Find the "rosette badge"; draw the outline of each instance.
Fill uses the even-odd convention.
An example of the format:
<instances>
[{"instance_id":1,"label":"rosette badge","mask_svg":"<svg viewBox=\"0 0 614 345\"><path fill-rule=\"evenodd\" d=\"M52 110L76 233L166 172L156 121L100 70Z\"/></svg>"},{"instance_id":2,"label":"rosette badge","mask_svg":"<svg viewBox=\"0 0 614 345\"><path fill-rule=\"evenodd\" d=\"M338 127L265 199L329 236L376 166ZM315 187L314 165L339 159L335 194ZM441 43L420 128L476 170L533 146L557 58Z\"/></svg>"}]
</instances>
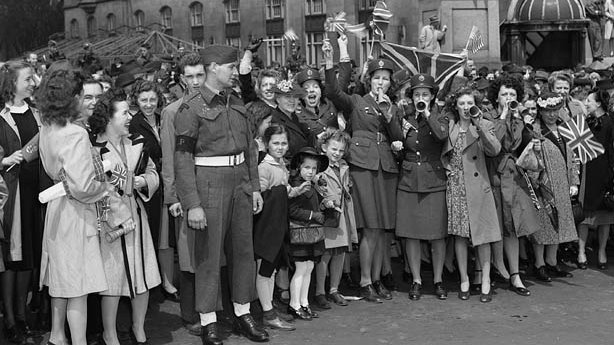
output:
<instances>
[{"instance_id":1,"label":"rosette badge","mask_svg":"<svg viewBox=\"0 0 614 345\"><path fill-rule=\"evenodd\" d=\"M302 97L306 95L306 91L299 85L289 80L283 80L278 82L272 91L281 96L297 97L298 98Z\"/></svg>"}]
</instances>

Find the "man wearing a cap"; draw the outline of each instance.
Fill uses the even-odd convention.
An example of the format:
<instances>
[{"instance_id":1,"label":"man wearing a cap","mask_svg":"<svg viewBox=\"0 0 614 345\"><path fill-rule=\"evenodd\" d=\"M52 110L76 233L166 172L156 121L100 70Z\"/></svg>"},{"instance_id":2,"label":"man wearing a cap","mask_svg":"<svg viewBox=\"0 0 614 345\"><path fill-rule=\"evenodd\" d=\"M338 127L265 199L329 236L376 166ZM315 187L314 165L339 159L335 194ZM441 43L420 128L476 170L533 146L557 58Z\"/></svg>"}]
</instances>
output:
<instances>
[{"instance_id":1,"label":"man wearing a cap","mask_svg":"<svg viewBox=\"0 0 614 345\"><path fill-rule=\"evenodd\" d=\"M175 123L176 140L174 170L177 195L187 216L188 226L194 230L195 303L201 319L203 344L222 344L217 328L216 311L222 310L220 271L222 264L227 264L234 310L237 317L235 328L251 340L261 342L268 341L268 334L257 326L250 313L250 302L255 299L255 265L253 249L252 228L253 214L262 211L262 198L259 191L256 148L250 132L247 111L243 103L232 90L238 79L238 51L231 46L213 45L201 50L202 62L206 69L206 79L199 91L185 98L179 109Z\"/></svg>"},{"instance_id":2,"label":"man wearing a cap","mask_svg":"<svg viewBox=\"0 0 614 345\"><path fill-rule=\"evenodd\" d=\"M425 25L422 29L419 38L419 48L437 53L440 53L441 48L440 43L444 38L447 31L447 27L445 24L440 31L440 21L438 16L435 15L429 18L429 25Z\"/></svg>"}]
</instances>

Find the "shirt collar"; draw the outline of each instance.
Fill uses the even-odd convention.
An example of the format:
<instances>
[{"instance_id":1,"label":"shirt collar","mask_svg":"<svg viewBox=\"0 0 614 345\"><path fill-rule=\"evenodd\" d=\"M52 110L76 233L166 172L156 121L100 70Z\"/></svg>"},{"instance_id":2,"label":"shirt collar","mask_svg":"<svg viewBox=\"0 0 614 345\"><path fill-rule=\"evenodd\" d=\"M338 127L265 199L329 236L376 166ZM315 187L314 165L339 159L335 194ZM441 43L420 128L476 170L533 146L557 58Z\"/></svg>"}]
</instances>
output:
<instances>
[{"instance_id":1,"label":"shirt collar","mask_svg":"<svg viewBox=\"0 0 614 345\"><path fill-rule=\"evenodd\" d=\"M273 165L278 165L280 166L285 165L281 163L274 158L269 154L266 154L266 155L263 160L263 161Z\"/></svg>"},{"instance_id":2,"label":"shirt collar","mask_svg":"<svg viewBox=\"0 0 614 345\"><path fill-rule=\"evenodd\" d=\"M207 103L211 103L212 101L215 96L221 97L223 98L221 94L221 91L213 89L211 86L205 83L201 88L201 93L204 99Z\"/></svg>"}]
</instances>

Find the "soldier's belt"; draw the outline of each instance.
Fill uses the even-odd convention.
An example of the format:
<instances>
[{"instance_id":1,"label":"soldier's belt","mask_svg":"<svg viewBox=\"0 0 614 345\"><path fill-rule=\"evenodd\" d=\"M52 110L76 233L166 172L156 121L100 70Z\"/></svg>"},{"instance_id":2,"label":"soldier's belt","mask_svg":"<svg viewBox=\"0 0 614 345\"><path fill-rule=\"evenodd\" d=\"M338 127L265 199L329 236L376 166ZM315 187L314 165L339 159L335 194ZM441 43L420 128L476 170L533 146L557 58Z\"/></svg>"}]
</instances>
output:
<instances>
[{"instance_id":1,"label":"soldier's belt","mask_svg":"<svg viewBox=\"0 0 614 345\"><path fill-rule=\"evenodd\" d=\"M243 152L242 151L240 154L228 156L197 157L194 157L195 165L199 166L218 167L234 166L242 164L246 160Z\"/></svg>"}]
</instances>

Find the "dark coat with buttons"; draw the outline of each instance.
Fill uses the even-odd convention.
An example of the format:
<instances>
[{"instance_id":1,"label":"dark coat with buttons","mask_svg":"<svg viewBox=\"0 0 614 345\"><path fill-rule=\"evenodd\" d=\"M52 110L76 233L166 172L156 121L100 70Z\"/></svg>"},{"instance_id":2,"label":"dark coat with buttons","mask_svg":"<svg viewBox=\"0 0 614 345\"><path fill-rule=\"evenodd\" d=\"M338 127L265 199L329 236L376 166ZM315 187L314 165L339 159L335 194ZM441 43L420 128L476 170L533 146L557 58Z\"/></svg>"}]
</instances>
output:
<instances>
[{"instance_id":1,"label":"dark coat with buttons","mask_svg":"<svg viewBox=\"0 0 614 345\"><path fill-rule=\"evenodd\" d=\"M303 104L298 108L296 112L300 122L306 125L312 136L316 137L328 128L338 129L337 111L334 105L329 101L323 98L318 108L318 114L315 113L308 109Z\"/></svg>"},{"instance_id":2,"label":"dark coat with buttons","mask_svg":"<svg viewBox=\"0 0 614 345\"><path fill-rule=\"evenodd\" d=\"M315 146L315 138L309 130L306 124L300 121L295 112L290 117L278 109L274 109L272 113L271 123L283 125L286 129L288 138L289 147L285 157L286 159L290 160L300 149L308 146L313 147Z\"/></svg>"},{"instance_id":3,"label":"dark coat with buttons","mask_svg":"<svg viewBox=\"0 0 614 345\"><path fill-rule=\"evenodd\" d=\"M494 125L486 119L480 119L477 126L471 125L467 131L462 153L464 180L469 217L472 245L477 245L499 241L502 239L492 190L486 165L486 156L493 157L499 154L502 146L495 135ZM459 136L460 126L450 120L449 127L449 136L442 153L442 160L448 175L453 173L450 163L455 143Z\"/></svg>"},{"instance_id":4,"label":"dark coat with buttons","mask_svg":"<svg viewBox=\"0 0 614 345\"><path fill-rule=\"evenodd\" d=\"M445 191L447 178L441 159L441 152L447 140L448 136L449 119L446 115L439 111L438 107L434 106L428 119L421 115L411 114L405 119L410 126L403 142L404 148L402 152L403 157L401 174L398 189L408 192L415 192L424 193L440 191Z\"/></svg>"}]
</instances>

